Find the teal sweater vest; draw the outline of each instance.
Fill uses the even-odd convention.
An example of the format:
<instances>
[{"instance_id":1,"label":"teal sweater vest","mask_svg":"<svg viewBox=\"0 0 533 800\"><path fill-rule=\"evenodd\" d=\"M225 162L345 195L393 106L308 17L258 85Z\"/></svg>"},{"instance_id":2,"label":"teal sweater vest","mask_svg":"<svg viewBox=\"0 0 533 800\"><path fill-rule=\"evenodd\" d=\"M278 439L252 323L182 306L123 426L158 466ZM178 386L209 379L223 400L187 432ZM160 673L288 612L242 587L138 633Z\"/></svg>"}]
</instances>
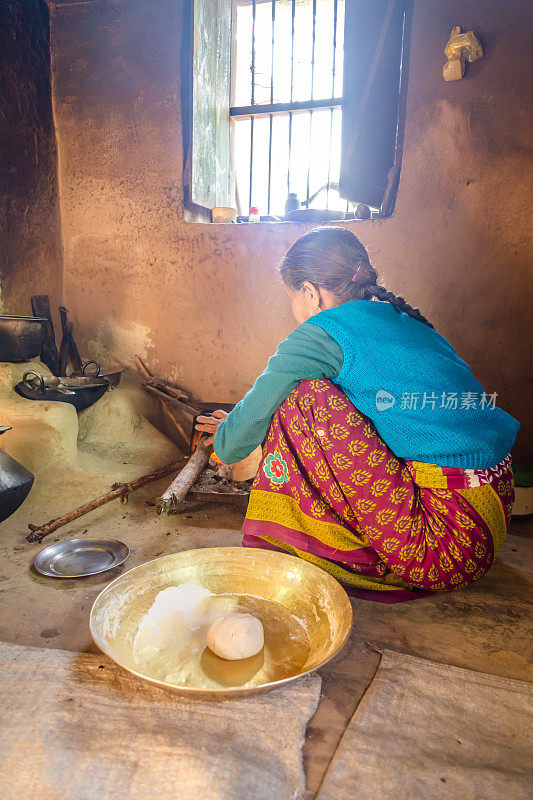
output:
<instances>
[{"instance_id":1,"label":"teal sweater vest","mask_svg":"<svg viewBox=\"0 0 533 800\"><path fill-rule=\"evenodd\" d=\"M397 456L405 459L463 468L483 469L496 465L508 454L515 441L520 425L515 419L495 405L494 386L487 394L466 363L459 357L446 339L433 329L403 313L399 313L388 303L372 301L355 301L321 312L308 321L324 329L341 347L344 355L343 366L335 381L358 409L373 421L381 437Z\"/></svg>"}]
</instances>

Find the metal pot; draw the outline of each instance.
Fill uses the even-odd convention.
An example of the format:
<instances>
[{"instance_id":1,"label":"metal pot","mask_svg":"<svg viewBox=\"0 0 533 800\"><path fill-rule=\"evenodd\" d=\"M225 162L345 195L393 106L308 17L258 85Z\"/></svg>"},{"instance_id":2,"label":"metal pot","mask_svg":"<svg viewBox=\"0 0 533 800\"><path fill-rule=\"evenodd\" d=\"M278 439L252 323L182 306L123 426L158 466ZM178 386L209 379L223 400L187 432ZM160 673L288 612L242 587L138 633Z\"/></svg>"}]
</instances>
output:
<instances>
[{"instance_id":1,"label":"metal pot","mask_svg":"<svg viewBox=\"0 0 533 800\"><path fill-rule=\"evenodd\" d=\"M308 222L313 223L333 221L337 221L345 219L345 213L346 212L326 209L302 208L297 210L293 210L289 212L286 218L288 221L295 222Z\"/></svg>"},{"instance_id":2,"label":"metal pot","mask_svg":"<svg viewBox=\"0 0 533 800\"><path fill-rule=\"evenodd\" d=\"M15 512L26 498L32 486L34 479L34 475L25 468L14 459L0 449L0 522L6 519ZM0 427L0 435L11 429L10 427Z\"/></svg>"},{"instance_id":3,"label":"metal pot","mask_svg":"<svg viewBox=\"0 0 533 800\"><path fill-rule=\"evenodd\" d=\"M38 356L41 352L42 324L47 321L45 318L24 316L0 316L0 361L16 362L29 360Z\"/></svg>"}]
</instances>

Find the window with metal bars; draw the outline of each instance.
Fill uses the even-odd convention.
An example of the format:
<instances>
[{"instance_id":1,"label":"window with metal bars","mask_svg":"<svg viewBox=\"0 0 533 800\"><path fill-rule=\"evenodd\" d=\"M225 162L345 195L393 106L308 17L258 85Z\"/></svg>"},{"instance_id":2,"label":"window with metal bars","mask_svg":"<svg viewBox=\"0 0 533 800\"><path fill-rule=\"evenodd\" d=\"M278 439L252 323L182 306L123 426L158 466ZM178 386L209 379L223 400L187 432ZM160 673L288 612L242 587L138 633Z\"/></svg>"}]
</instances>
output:
<instances>
[{"instance_id":1,"label":"window with metal bars","mask_svg":"<svg viewBox=\"0 0 533 800\"><path fill-rule=\"evenodd\" d=\"M182 48L182 101L185 207L199 211L217 206L236 206L245 217L250 206L257 206L261 214L285 218L287 199L327 218L343 216L349 203L367 205L385 217L392 212L400 173L406 76L408 23L411 0L184 0L185 13Z\"/></svg>"},{"instance_id":2,"label":"window with metal bars","mask_svg":"<svg viewBox=\"0 0 533 800\"><path fill-rule=\"evenodd\" d=\"M233 122L234 164L237 200L240 207L256 206L262 214L284 217L288 193L293 195L291 204L324 209L344 209L346 204L338 194L340 160L344 14L344 0L236 0L232 41L233 49L232 101L230 115Z\"/></svg>"}]
</instances>

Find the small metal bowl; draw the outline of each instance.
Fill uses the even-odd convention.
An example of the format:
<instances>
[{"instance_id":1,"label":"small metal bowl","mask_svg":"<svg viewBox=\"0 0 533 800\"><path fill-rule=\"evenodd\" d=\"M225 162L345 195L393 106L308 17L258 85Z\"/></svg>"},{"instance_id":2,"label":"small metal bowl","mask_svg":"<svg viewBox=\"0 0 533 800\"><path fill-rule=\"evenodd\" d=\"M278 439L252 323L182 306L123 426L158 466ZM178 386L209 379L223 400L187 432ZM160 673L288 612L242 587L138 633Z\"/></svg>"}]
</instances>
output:
<instances>
[{"instance_id":1,"label":"small metal bowl","mask_svg":"<svg viewBox=\"0 0 533 800\"><path fill-rule=\"evenodd\" d=\"M36 570L45 576L60 578L72 578L83 577L100 573L115 568L124 562L129 555L129 548L123 543L117 540L107 539L92 539L78 538L52 544L38 553L33 562Z\"/></svg>"},{"instance_id":2,"label":"small metal bowl","mask_svg":"<svg viewBox=\"0 0 533 800\"><path fill-rule=\"evenodd\" d=\"M246 696L275 689L321 667L335 656L347 640L352 624L352 608L346 592L334 578L317 566L296 557L268 550L227 547L215 547L175 553L141 565L114 580L98 596L91 611L90 626L92 637L99 648L118 664L143 680L184 695L209 699ZM162 590L190 583L199 584L212 594L200 606L200 618L188 629L176 627L176 614L167 614L156 629L157 642L151 648L152 662L140 662L137 638L140 624ZM258 655L239 661L226 661L214 655L206 645L206 627L216 616L233 611L255 614L262 621L265 633L265 647Z\"/></svg>"}]
</instances>

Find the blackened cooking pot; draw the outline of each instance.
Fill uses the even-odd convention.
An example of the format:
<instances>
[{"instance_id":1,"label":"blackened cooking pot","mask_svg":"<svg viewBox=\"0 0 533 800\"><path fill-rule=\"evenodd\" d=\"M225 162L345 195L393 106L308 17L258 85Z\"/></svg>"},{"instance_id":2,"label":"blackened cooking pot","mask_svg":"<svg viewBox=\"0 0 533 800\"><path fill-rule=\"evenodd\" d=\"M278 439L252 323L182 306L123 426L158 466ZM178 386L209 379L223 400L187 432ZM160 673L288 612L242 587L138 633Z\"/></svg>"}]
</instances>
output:
<instances>
[{"instance_id":1,"label":"blackened cooking pot","mask_svg":"<svg viewBox=\"0 0 533 800\"><path fill-rule=\"evenodd\" d=\"M6 519L17 510L26 498L32 486L35 477L25 468L14 459L0 449L0 522ZM4 427L0 426L0 435L11 429L9 427Z\"/></svg>"},{"instance_id":2,"label":"blackened cooking pot","mask_svg":"<svg viewBox=\"0 0 533 800\"><path fill-rule=\"evenodd\" d=\"M15 362L24 361L38 357L41 351L42 326L46 319L41 317L19 316L0 316L0 361Z\"/></svg>"}]
</instances>

